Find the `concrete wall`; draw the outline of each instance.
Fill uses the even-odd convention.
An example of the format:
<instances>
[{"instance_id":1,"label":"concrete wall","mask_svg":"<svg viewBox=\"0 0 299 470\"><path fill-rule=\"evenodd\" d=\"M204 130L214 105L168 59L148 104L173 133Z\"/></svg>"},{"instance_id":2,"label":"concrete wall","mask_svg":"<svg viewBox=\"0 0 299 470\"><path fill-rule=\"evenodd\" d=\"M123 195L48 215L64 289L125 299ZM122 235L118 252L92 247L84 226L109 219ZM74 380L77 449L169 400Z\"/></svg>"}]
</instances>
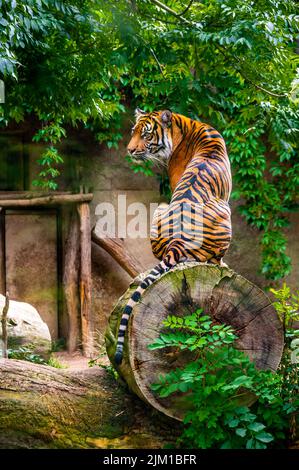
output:
<instances>
[{"instance_id":1,"label":"concrete wall","mask_svg":"<svg viewBox=\"0 0 299 470\"><path fill-rule=\"evenodd\" d=\"M48 325L52 339L57 339L58 335L57 274L57 260L56 237L57 230L56 223L56 214L37 211L7 211L6 218L6 286L11 298L27 302L33 305L38 311L43 319Z\"/></svg>"}]
</instances>

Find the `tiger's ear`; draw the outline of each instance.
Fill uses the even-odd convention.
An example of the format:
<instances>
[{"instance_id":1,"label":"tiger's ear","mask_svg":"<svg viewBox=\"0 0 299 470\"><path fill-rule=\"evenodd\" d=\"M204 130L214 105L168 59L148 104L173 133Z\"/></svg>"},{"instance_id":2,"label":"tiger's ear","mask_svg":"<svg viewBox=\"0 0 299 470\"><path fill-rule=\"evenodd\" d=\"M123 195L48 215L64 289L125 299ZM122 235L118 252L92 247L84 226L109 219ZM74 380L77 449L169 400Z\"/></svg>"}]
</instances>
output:
<instances>
[{"instance_id":1,"label":"tiger's ear","mask_svg":"<svg viewBox=\"0 0 299 470\"><path fill-rule=\"evenodd\" d=\"M162 126L165 127L169 127L171 126L172 118L172 112L169 110L164 110L161 112L161 116Z\"/></svg>"},{"instance_id":2,"label":"tiger's ear","mask_svg":"<svg viewBox=\"0 0 299 470\"><path fill-rule=\"evenodd\" d=\"M135 118L138 119L142 116L147 114L147 112L140 109L141 108L136 108L135 113Z\"/></svg>"}]
</instances>

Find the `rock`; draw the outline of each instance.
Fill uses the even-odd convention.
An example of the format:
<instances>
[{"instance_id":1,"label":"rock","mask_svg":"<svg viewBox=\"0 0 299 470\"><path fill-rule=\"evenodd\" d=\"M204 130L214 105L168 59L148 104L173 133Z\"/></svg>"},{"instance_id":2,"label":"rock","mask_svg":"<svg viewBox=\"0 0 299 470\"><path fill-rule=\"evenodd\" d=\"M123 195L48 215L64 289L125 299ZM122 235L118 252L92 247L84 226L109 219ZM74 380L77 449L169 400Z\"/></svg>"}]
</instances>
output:
<instances>
[{"instance_id":1,"label":"rock","mask_svg":"<svg viewBox=\"0 0 299 470\"><path fill-rule=\"evenodd\" d=\"M10 300L7 318L8 342L8 349L16 349L22 346L27 345L33 346L32 347L33 352L44 356L48 354L51 349L51 336L47 324L43 321L35 308L31 305L27 303L11 300ZM5 302L5 297L0 294L0 318ZM1 321L0 324L0 340L2 337L2 332Z\"/></svg>"}]
</instances>

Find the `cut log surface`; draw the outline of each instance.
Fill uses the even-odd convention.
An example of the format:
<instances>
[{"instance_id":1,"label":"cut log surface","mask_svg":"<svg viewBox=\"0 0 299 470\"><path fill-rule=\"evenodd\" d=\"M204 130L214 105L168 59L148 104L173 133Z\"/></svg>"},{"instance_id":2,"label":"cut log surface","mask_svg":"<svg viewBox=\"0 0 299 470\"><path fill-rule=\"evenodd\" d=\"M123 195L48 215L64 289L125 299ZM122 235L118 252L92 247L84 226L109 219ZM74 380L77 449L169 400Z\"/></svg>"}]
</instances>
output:
<instances>
[{"instance_id":1,"label":"cut log surface","mask_svg":"<svg viewBox=\"0 0 299 470\"><path fill-rule=\"evenodd\" d=\"M166 417L161 418L155 410L143 404L105 371L97 367L79 371L69 370L60 370L47 366L32 364L28 362L0 359L0 375L1 379L0 396L0 449L9 448L27 448L31 449L42 448L86 448L115 449L162 448L166 444L173 444L179 433L179 427L174 428Z\"/></svg>"},{"instance_id":2,"label":"cut log surface","mask_svg":"<svg viewBox=\"0 0 299 470\"><path fill-rule=\"evenodd\" d=\"M188 406L185 395L181 393L164 398L157 396L151 389L151 385L157 381L159 375L181 366L192 360L189 352L176 351L168 348L151 351L147 348L165 329L161 323L170 314L182 316L192 314L197 308L202 308L205 314L210 315L214 323L231 325L238 337L236 347L246 352L258 368L276 370L279 364L283 349L283 333L281 324L269 299L262 290L227 267L220 267L215 265L190 262L179 265L169 272L165 274L145 291L140 302L134 307L130 320L125 342L123 363L117 368L130 387L140 398L168 416L181 420ZM133 282L128 290L121 298L111 314L106 335L106 345L109 358L113 364L117 333L124 306L139 282Z\"/></svg>"}]
</instances>

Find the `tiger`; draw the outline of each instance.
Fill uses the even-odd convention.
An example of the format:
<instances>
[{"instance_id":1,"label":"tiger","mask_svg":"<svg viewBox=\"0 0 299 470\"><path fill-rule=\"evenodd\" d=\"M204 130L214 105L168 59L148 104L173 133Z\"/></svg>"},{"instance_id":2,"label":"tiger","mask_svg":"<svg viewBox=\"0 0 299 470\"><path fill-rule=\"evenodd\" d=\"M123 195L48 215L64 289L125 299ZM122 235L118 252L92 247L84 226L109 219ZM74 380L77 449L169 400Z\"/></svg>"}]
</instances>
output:
<instances>
[{"instance_id":1,"label":"tiger","mask_svg":"<svg viewBox=\"0 0 299 470\"><path fill-rule=\"evenodd\" d=\"M142 162L149 160L162 163L167 167L172 196L170 204L160 207L155 211L150 239L153 253L160 261L141 282L132 295L124 309L119 328L114 360L117 365L122 363L125 334L130 316L134 307L141 297L144 291L162 275L182 261L196 261L224 265L222 259L229 247L232 235L229 201L232 185L231 168L224 140L220 133L208 124L189 118L166 109L159 111L147 112L138 108L135 112L136 121L132 129L132 136L126 150L133 161Z\"/></svg>"}]
</instances>

